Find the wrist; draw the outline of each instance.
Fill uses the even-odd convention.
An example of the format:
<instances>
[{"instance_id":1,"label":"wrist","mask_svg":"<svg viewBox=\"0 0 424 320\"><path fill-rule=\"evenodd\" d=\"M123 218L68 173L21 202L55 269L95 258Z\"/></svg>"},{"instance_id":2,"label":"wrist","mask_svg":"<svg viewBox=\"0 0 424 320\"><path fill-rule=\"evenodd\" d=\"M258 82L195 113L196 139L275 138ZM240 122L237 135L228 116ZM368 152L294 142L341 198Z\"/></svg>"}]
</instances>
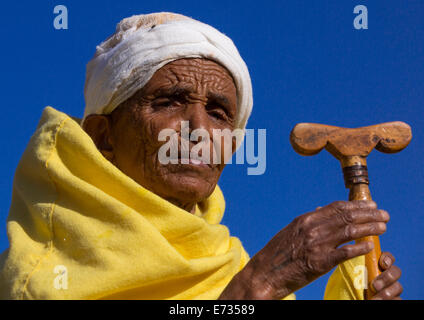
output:
<instances>
[{"instance_id":1,"label":"wrist","mask_svg":"<svg viewBox=\"0 0 424 320\"><path fill-rule=\"evenodd\" d=\"M252 260L240 272L236 274L227 286L219 298L221 300L269 300L276 299L272 285L266 280L260 269L256 267Z\"/></svg>"}]
</instances>

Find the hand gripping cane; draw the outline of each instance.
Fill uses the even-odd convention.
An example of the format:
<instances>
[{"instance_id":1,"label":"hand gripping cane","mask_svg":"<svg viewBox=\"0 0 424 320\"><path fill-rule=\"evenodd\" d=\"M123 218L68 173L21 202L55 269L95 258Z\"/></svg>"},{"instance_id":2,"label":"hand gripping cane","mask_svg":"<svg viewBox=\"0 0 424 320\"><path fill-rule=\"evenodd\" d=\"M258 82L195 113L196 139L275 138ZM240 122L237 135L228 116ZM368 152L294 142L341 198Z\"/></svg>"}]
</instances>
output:
<instances>
[{"instance_id":1,"label":"hand gripping cane","mask_svg":"<svg viewBox=\"0 0 424 320\"><path fill-rule=\"evenodd\" d=\"M340 161L343 170L345 186L350 189L349 196L349 200L372 200L368 185L369 183L366 158L371 151L375 148L380 151L386 153L395 153L400 151L406 147L411 140L412 136L410 127L406 123L400 122L390 122L371 126L352 129L312 123L301 123L296 125L293 129L290 135L290 141L295 151L304 156L314 155L319 153L324 148ZM370 236L356 240L357 242L364 241L370 241L374 243L374 249L365 256L365 264L368 275L368 287L374 278L378 276L381 272L378 263L381 253L380 244L378 236ZM365 295L367 299L372 298L372 291L366 290Z\"/></svg>"}]
</instances>

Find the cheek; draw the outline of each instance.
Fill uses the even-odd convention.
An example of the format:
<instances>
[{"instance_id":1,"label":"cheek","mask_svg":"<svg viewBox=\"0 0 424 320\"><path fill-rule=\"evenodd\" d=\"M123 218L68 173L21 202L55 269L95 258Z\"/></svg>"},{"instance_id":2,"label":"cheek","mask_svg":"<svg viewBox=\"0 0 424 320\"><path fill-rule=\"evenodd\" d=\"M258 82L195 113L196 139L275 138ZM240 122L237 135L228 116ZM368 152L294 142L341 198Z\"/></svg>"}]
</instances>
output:
<instances>
[{"instance_id":1,"label":"cheek","mask_svg":"<svg viewBox=\"0 0 424 320\"><path fill-rule=\"evenodd\" d=\"M151 135L152 139L156 142L158 142L158 137L162 130L170 129L175 131L179 131L181 120L181 119L178 115L174 114L170 115L170 114L163 115L155 114L150 117L149 122L149 132Z\"/></svg>"},{"instance_id":2,"label":"cheek","mask_svg":"<svg viewBox=\"0 0 424 320\"><path fill-rule=\"evenodd\" d=\"M169 136L169 130L172 130L177 133L181 131L181 122L183 119L179 112L172 111L174 112L160 111L162 112L157 112L146 115L145 122L147 124L145 127L144 134L148 137L149 145L153 147L158 151L161 146L167 142L165 141L159 141L159 136L162 132L164 136ZM167 130L167 132L163 132L163 130Z\"/></svg>"},{"instance_id":3,"label":"cheek","mask_svg":"<svg viewBox=\"0 0 424 320\"><path fill-rule=\"evenodd\" d=\"M141 160L145 159L146 147L150 144L146 140L148 129L140 114L135 112L122 114L121 118L114 127L115 145L114 144L115 163L120 169L126 172L131 172L135 166L139 167Z\"/></svg>"},{"instance_id":4,"label":"cheek","mask_svg":"<svg viewBox=\"0 0 424 320\"><path fill-rule=\"evenodd\" d=\"M139 158L145 154L145 142L143 141L142 134L138 131L133 128L134 127L127 127L122 129L117 142L115 146L115 163L122 171L129 172L136 163L140 162Z\"/></svg>"},{"instance_id":5,"label":"cheek","mask_svg":"<svg viewBox=\"0 0 424 320\"><path fill-rule=\"evenodd\" d=\"M125 132L122 136L120 143L121 145L125 146L121 152L128 155L127 158L131 161L131 165L139 167L141 165L154 171L155 171L157 157L160 147L167 142L158 140L159 135L162 130L167 129L179 130L180 118L174 114L164 114L159 112L155 112L148 106L143 106L142 110L133 115L133 121L129 121L123 126L121 126Z\"/></svg>"}]
</instances>

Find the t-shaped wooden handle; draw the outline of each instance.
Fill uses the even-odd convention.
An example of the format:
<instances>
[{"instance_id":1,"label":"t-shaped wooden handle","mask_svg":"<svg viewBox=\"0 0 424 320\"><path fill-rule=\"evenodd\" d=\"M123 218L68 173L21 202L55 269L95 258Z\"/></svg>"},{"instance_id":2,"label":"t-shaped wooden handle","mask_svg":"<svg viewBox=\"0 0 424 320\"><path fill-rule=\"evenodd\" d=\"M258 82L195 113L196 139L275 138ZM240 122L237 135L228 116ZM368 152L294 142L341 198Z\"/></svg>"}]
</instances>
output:
<instances>
[{"instance_id":1,"label":"t-shaped wooden handle","mask_svg":"<svg viewBox=\"0 0 424 320\"><path fill-rule=\"evenodd\" d=\"M410 126L403 122L390 122L371 126L352 129L312 123L301 123L296 125L293 129L290 135L290 141L295 151L302 155L308 156L317 154L324 148L340 161L344 174L345 186L350 189L349 200L372 200L368 185L369 183L366 159L368 155L374 148L385 153L395 153L400 151L406 147L412 139L412 135ZM381 273L378 263L381 254L379 238L375 236L359 239L356 241L372 241L375 249L365 256L365 262L368 273L368 287L373 279ZM372 292L367 290L366 294L366 298L371 298Z\"/></svg>"}]
</instances>

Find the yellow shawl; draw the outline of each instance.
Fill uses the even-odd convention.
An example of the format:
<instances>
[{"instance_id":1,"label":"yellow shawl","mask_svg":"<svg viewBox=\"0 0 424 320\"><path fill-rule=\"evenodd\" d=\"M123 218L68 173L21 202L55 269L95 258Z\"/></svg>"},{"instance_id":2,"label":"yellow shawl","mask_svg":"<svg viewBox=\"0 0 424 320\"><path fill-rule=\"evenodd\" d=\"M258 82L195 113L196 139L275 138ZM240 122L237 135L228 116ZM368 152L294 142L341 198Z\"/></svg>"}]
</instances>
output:
<instances>
[{"instance_id":1,"label":"yellow shawl","mask_svg":"<svg viewBox=\"0 0 424 320\"><path fill-rule=\"evenodd\" d=\"M47 106L20 162L15 173L12 200L7 225L10 247L0 257L0 299L216 299L236 273L243 268L249 258L238 238L231 237L227 227L220 224L225 208L224 198L219 188L203 203L199 204L194 215L179 208L140 186L103 157L91 139L79 125L78 120ZM338 268L327 286L326 299L361 299L360 292L352 289L351 270L343 273Z\"/></svg>"}]
</instances>

